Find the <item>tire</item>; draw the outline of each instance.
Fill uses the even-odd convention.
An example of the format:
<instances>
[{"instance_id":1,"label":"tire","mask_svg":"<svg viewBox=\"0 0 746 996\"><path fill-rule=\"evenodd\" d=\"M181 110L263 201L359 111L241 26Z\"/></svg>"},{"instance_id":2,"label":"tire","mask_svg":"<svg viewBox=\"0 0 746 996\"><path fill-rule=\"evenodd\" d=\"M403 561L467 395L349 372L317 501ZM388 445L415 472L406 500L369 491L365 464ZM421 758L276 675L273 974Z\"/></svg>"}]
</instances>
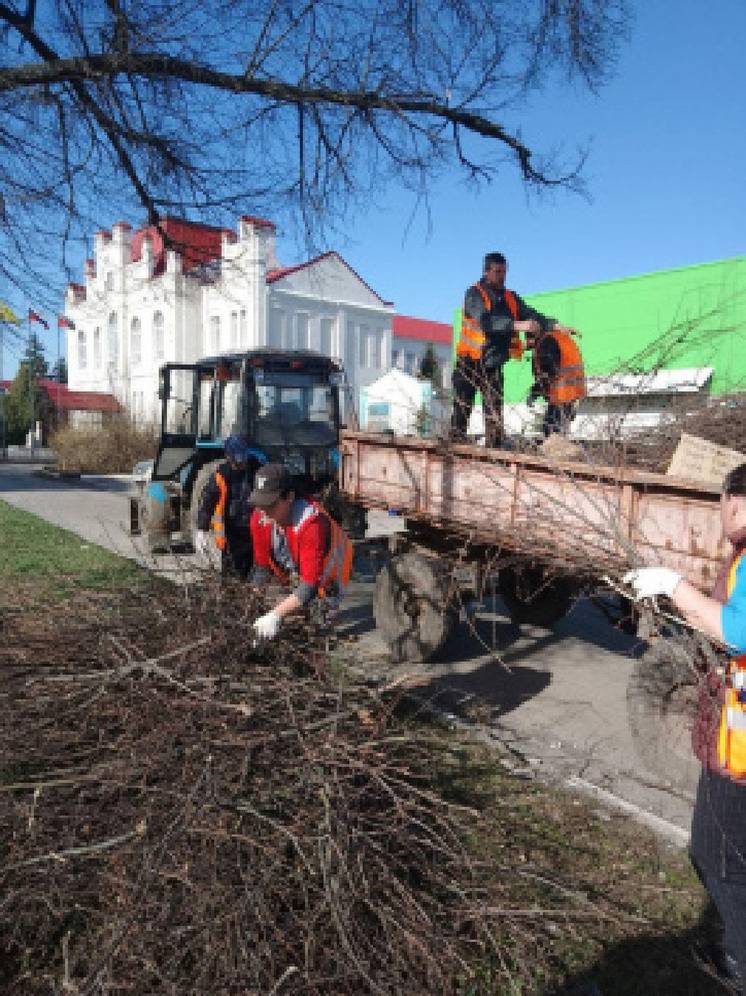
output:
<instances>
[{"instance_id":1,"label":"tire","mask_svg":"<svg viewBox=\"0 0 746 996\"><path fill-rule=\"evenodd\" d=\"M190 533L189 537L184 537L185 541L194 544L194 538L197 532L197 518L204 491L208 484L210 479L223 460L215 460L202 466L196 476L192 490L188 519ZM210 556L206 558L201 558L204 565L219 570L221 565L221 553L212 543L210 550Z\"/></svg>"},{"instance_id":2,"label":"tire","mask_svg":"<svg viewBox=\"0 0 746 996\"><path fill-rule=\"evenodd\" d=\"M518 568L508 567L499 571L499 589L511 617L516 624L527 624L548 628L568 613L576 593L576 587L570 578L562 577L551 577L541 568L527 566Z\"/></svg>"},{"instance_id":3,"label":"tire","mask_svg":"<svg viewBox=\"0 0 746 996\"><path fill-rule=\"evenodd\" d=\"M636 660L627 687L627 713L635 750L640 760L647 769L665 782L694 797L700 772L700 764L692 751L691 730L697 704L698 690L691 659L691 647L674 639L658 638L647 650L642 657Z\"/></svg>"},{"instance_id":4,"label":"tire","mask_svg":"<svg viewBox=\"0 0 746 996\"><path fill-rule=\"evenodd\" d=\"M452 606L452 591L449 571L445 570L436 558L413 552L409 552L393 557L379 572L376 581L373 606L377 628L393 659L398 662L413 661L427 661L441 648L452 631L455 623L455 613Z\"/></svg>"}]
</instances>

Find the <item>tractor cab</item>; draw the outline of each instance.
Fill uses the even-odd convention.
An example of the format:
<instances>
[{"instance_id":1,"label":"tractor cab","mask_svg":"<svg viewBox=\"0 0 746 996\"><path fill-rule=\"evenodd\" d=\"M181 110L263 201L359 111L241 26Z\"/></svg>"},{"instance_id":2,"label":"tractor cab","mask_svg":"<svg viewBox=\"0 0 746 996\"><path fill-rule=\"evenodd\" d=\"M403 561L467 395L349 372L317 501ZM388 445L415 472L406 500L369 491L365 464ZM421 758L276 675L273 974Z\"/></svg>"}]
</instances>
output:
<instances>
[{"instance_id":1,"label":"tractor cab","mask_svg":"<svg viewBox=\"0 0 746 996\"><path fill-rule=\"evenodd\" d=\"M340 419L339 391L343 381L342 368L327 356L304 350L259 350L202 359L194 364L166 364L160 370L161 439L151 476L141 500L135 531L145 530L152 550L170 546L172 533L180 532L184 542L191 542L202 492L218 462L224 458L223 442L232 432L245 436L258 462L282 462L292 471L298 493L316 493L337 478Z\"/></svg>"}]
</instances>

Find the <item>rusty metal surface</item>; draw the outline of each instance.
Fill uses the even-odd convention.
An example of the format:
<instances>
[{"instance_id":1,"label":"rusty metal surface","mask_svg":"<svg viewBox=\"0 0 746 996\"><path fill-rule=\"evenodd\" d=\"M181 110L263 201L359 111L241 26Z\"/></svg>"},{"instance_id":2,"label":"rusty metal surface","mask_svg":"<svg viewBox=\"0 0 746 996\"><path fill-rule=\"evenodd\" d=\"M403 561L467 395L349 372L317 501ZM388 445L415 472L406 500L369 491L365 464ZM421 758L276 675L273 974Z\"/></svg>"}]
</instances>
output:
<instances>
[{"instance_id":1,"label":"rusty metal surface","mask_svg":"<svg viewBox=\"0 0 746 996\"><path fill-rule=\"evenodd\" d=\"M444 447L430 440L347 431L342 438L342 488L351 498L368 507L393 508L403 514L505 549L525 550L528 545L542 558L566 555L570 561L582 559L601 570L615 564L647 563L667 565L701 586L711 585L728 548L721 536L718 489L657 474L585 464L553 461L533 456L469 446Z\"/></svg>"}]
</instances>

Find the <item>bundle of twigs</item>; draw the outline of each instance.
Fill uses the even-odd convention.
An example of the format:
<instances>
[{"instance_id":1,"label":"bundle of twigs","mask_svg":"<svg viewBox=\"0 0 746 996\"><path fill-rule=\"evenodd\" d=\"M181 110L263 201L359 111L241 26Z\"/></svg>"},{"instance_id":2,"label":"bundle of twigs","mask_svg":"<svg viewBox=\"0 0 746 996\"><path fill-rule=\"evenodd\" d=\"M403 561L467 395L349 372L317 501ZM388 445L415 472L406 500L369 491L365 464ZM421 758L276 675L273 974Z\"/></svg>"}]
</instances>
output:
<instances>
[{"instance_id":1,"label":"bundle of twigs","mask_svg":"<svg viewBox=\"0 0 746 996\"><path fill-rule=\"evenodd\" d=\"M5 663L0 701L0 802L1 988L21 993L117 993L450 993L494 954L494 941L480 895L479 877L462 842L477 816L445 801L434 786L440 740L391 721L391 706L362 683L337 681L317 675L325 646L306 631L290 631L272 647L253 647L249 620L257 613L246 593L208 585L198 594L170 590L117 614L109 605L78 621L71 640L30 658L20 650Z\"/></svg>"}]
</instances>

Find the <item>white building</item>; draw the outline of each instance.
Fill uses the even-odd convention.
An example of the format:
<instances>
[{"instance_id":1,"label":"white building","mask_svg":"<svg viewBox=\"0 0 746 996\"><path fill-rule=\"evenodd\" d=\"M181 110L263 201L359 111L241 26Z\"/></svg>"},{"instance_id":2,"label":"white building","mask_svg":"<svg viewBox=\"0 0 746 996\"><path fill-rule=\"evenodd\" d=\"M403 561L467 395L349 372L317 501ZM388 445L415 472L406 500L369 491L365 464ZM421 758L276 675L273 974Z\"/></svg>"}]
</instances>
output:
<instances>
[{"instance_id":1,"label":"white building","mask_svg":"<svg viewBox=\"0 0 746 996\"><path fill-rule=\"evenodd\" d=\"M275 256L275 225L264 219L242 216L237 232L171 218L162 222L163 235L154 225L135 231L124 221L96 234L93 258L86 261L85 284L69 284L65 297L65 314L76 326L67 333L69 389L112 393L140 421L158 417L158 369L164 362L191 363L204 356L262 348L310 348L339 359L344 365L352 397L391 367L393 304L383 299L334 251L291 267L280 267Z\"/></svg>"}]
</instances>

